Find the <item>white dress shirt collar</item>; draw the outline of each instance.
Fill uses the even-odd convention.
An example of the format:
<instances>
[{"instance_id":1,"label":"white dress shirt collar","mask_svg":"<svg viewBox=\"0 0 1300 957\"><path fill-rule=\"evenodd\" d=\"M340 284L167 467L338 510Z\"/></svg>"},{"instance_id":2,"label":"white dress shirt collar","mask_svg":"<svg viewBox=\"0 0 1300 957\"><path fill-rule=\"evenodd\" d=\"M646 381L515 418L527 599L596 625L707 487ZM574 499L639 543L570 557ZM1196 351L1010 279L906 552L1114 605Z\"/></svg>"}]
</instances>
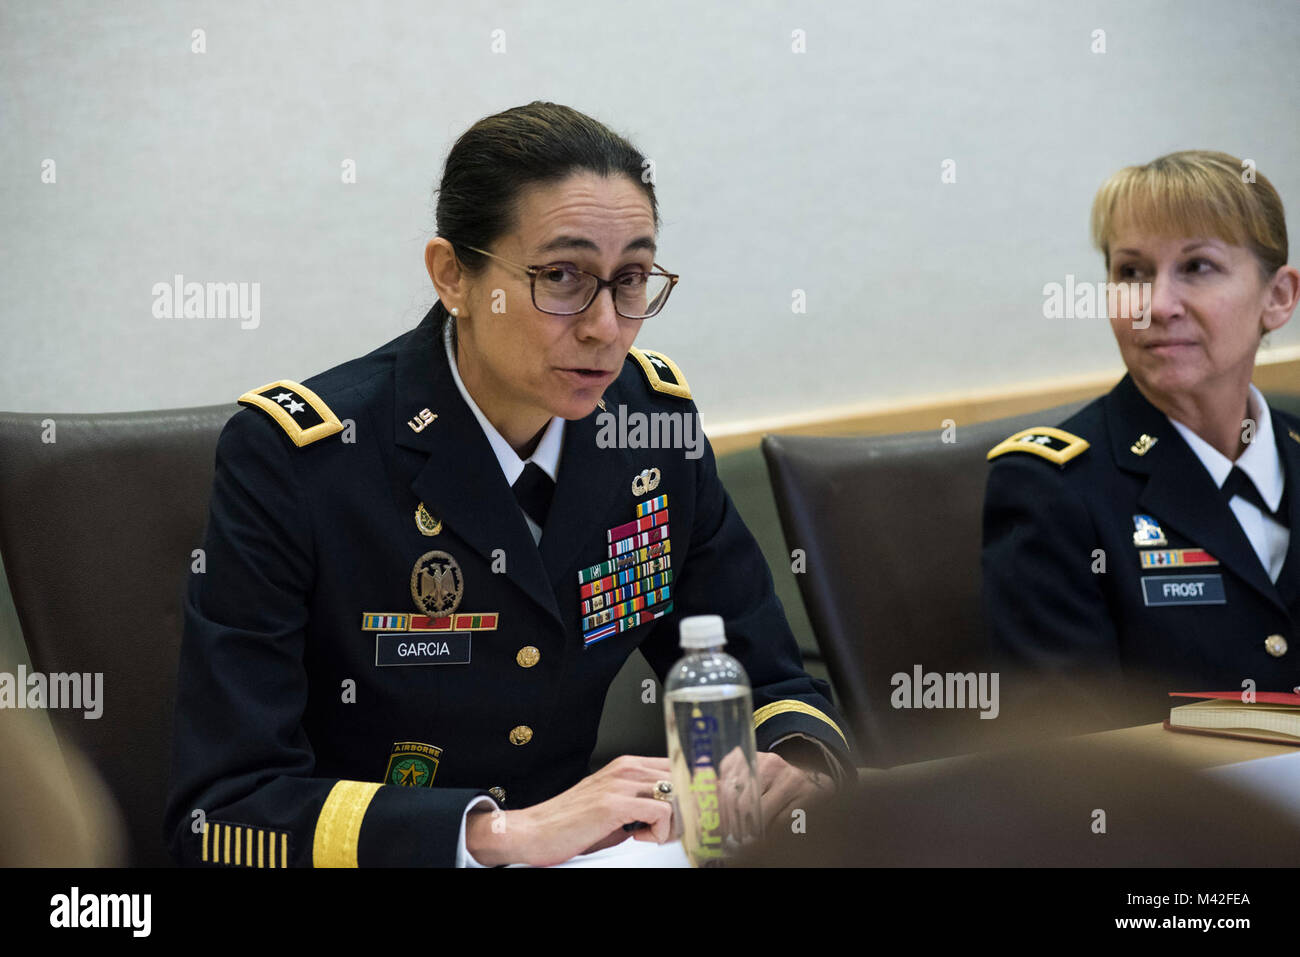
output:
<instances>
[{"instance_id":1,"label":"white dress shirt collar","mask_svg":"<svg viewBox=\"0 0 1300 957\"><path fill-rule=\"evenodd\" d=\"M1284 489L1285 474L1274 436L1270 411L1262 394L1255 386L1251 384L1248 402L1249 414L1256 424L1252 441L1248 443L1246 449L1234 463L1185 425L1171 418L1170 421L1211 475L1216 485L1221 488L1231 472L1234 465L1247 474L1270 509L1277 511Z\"/></svg>"},{"instance_id":2,"label":"white dress shirt collar","mask_svg":"<svg viewBox=\"0 0 1300 957\"><path fill-rule=\"evenodd\" d=\"M557 481L559 462L562 449L565 419L558 416L552 418L532 455L526 460L521 459L482 412L469 393L459 374L453 344L454 318L446 320L444 342L450 370L458 390L480 425L496 456L509 485L513 486L529 461L536 463L553 481Z\"/></svg>"},{"instance_id":3,"label":"white dress shirt collar","mask_svg":"<svg viewBox=\"0 0 1300 957\"><path fill-rule=\"evenodd\" d=\"M1181 423L1169 419L1221 489L1235 465L1248 475L1265 503L1276 513L1284 492L1285 474L1273 430L1270 411L1261 393L1252 386L1248 402L1248 414L1257 424L1252 440L1234 463ZM1291 532L1271 515L1261 511L1254 503L1236 494L1228 504L1230 508L1271 580L1277 582L1286 559Z\"/></svg>"}]
</instances>

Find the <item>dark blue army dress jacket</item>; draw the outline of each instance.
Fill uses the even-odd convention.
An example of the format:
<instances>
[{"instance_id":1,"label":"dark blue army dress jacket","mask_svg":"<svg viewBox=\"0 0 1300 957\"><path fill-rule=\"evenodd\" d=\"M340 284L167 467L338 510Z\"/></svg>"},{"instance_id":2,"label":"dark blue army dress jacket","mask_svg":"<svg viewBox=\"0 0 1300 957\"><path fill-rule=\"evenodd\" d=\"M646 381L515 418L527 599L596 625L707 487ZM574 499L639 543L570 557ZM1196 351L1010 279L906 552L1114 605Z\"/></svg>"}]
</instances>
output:
<instances>
[{"instance_id":1,"label":"dark blue army dress jacket","mask_svg":"<svg viewBox=\"0 0 1300 957\"><path fill-rule=\"evenodd\" d=\"M995 646L1031 669L1061 675L1141 677L1144 688L1162 687L1164 691L1234 691L1250 678L1259 691L1290 691L1300 683L1300 439L1300 420L1270 408L1273 432L1285 474L1284 504L1290 529L1289 549L1277 583L1272 582L1225 498L1200 460L1163 413L1151 404L1127 375L1112 391L1054 429L1030 428L992 449L984 512L983 568L985 611ZM1172 700L1158 692L1137 705L1147 721L1166 716Z\"/></svg>"},{"instance_id":2,"label":"dark blue army dress jacket","mask_svg":"<svg viewBox=\"0 0 1300 957\"><path fill-rule=\"evenodd\" d=\"M566 424L557 484L538 546L490 445L452 378L441 336L445 310L437 303L418 327L375 351L303 382L279 382L247 394L220 436L205 547L206 569L189 582L180 665L173 774L164 830L178 861L253 866L452 865L464 808L476 795L489 794L511 809L555 796L587 775L607 688L634 648L640 648L661 680L678 656L677 621L690 614L722 614L730 652L743 662L753 687L757 744L763 751L790 734L814 738L851 769L852 757L826 683L806 675L762 555L720 482L710 448L690 459L683 448L621 448L597 441L601 427L618 412L696 414L685 380L671 359L634 349L593 415ZM663 720L661 708L646 706L646 721Z\"/></svg>"}]
</instances>

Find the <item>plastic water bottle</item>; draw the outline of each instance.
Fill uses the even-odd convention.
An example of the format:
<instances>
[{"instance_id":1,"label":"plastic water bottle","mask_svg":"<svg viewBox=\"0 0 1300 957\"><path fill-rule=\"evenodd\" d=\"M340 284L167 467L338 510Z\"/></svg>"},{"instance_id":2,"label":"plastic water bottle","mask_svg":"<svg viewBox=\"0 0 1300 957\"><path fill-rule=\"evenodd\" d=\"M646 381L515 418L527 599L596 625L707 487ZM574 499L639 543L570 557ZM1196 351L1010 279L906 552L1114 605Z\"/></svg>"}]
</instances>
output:
<instances>
[{"instance_id":1,"label":"plastic water bottle","mask_svg":"<svg viewBox=\"0 0 1300 957\"><path fill-rule=\"evenodd\" d=\"M722 650L726 641L723 619L715 615L687 617L680 622L680 643L686 655L671 668L665 686L665 708L669 759L684 848L694 867L721 866L741 848L761 838L762 826L750 682L740 662Z\"/></svg>"}]
</instances>

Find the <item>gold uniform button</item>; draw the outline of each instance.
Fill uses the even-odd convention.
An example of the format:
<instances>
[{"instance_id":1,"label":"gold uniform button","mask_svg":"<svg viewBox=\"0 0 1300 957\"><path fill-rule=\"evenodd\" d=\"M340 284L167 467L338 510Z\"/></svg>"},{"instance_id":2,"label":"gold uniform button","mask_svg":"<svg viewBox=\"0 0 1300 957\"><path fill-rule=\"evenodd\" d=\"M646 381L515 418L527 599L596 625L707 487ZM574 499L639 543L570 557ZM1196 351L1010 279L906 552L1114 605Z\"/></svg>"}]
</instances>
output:
<instances>
[{"instance_id":1,"label":"gold uniform button","mask_svg":"<svg viewBox=\"0 0 1300 957\"><path fill-rule=\"evenodd\" d=\"M533 735L532 729L527 726L521 725L512 729L509 734L509 738L512 744L519 746L526 744L530 741Z\"/></svg>"},{"instance_id":2,"label":"gold uniform button","mask_svg":"<svg viewBox=\"0 0 1300 957\"><path fill-rule=\"evenodd\" d=\"M1272 657L1280 657L1286 654L1288 648L1288 644L1285 638L1280 634L1273 634L1266 638L1264 644L1266 650Z\"/></svg>"},{"instance_id":3,"label":"gold uniform button","mask_svg":"<svg viewBox=\"0 0 1300 957\"><path fill-rule=\"evenodd\" d=\"M495 786L488 789L489 795L495 799L500 804L505 804L506 790L499 786Z\"/></svg>"},{"instance_id":4,"label":"gold uniform button","mask_svg":"<svg viewBox=\"0 0 1300 957\"><path fill-rule=\"evenodd\" d=\"M524 668L530 668L537 664L540 659L540 650L534 646L529 645L522 648L517 652L516 659L518 665Z\"/></svg>"}]
</instances>

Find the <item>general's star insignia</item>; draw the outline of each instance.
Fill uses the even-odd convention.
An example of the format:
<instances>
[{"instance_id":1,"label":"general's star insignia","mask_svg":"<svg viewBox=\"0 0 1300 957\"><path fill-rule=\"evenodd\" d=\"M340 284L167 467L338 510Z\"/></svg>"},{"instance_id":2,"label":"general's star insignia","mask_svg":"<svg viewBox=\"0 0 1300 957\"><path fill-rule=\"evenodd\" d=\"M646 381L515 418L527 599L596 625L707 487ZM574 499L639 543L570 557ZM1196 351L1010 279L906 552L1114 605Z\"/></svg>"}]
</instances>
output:
<instances>
[{"instance_id":1,"label":"general's star insignia","mask_svg":"<svg viewBox=\"0 0 1300 957\"><path fill-rule=\"evenodd\" d=\"M272 418L285 432L297 446L301 447L343 431L343 426L336 415L313 391L302 385L288 380L280 380L243 394L238 400L242 404L260 409Z\"/></svg>"}]
</instances>

